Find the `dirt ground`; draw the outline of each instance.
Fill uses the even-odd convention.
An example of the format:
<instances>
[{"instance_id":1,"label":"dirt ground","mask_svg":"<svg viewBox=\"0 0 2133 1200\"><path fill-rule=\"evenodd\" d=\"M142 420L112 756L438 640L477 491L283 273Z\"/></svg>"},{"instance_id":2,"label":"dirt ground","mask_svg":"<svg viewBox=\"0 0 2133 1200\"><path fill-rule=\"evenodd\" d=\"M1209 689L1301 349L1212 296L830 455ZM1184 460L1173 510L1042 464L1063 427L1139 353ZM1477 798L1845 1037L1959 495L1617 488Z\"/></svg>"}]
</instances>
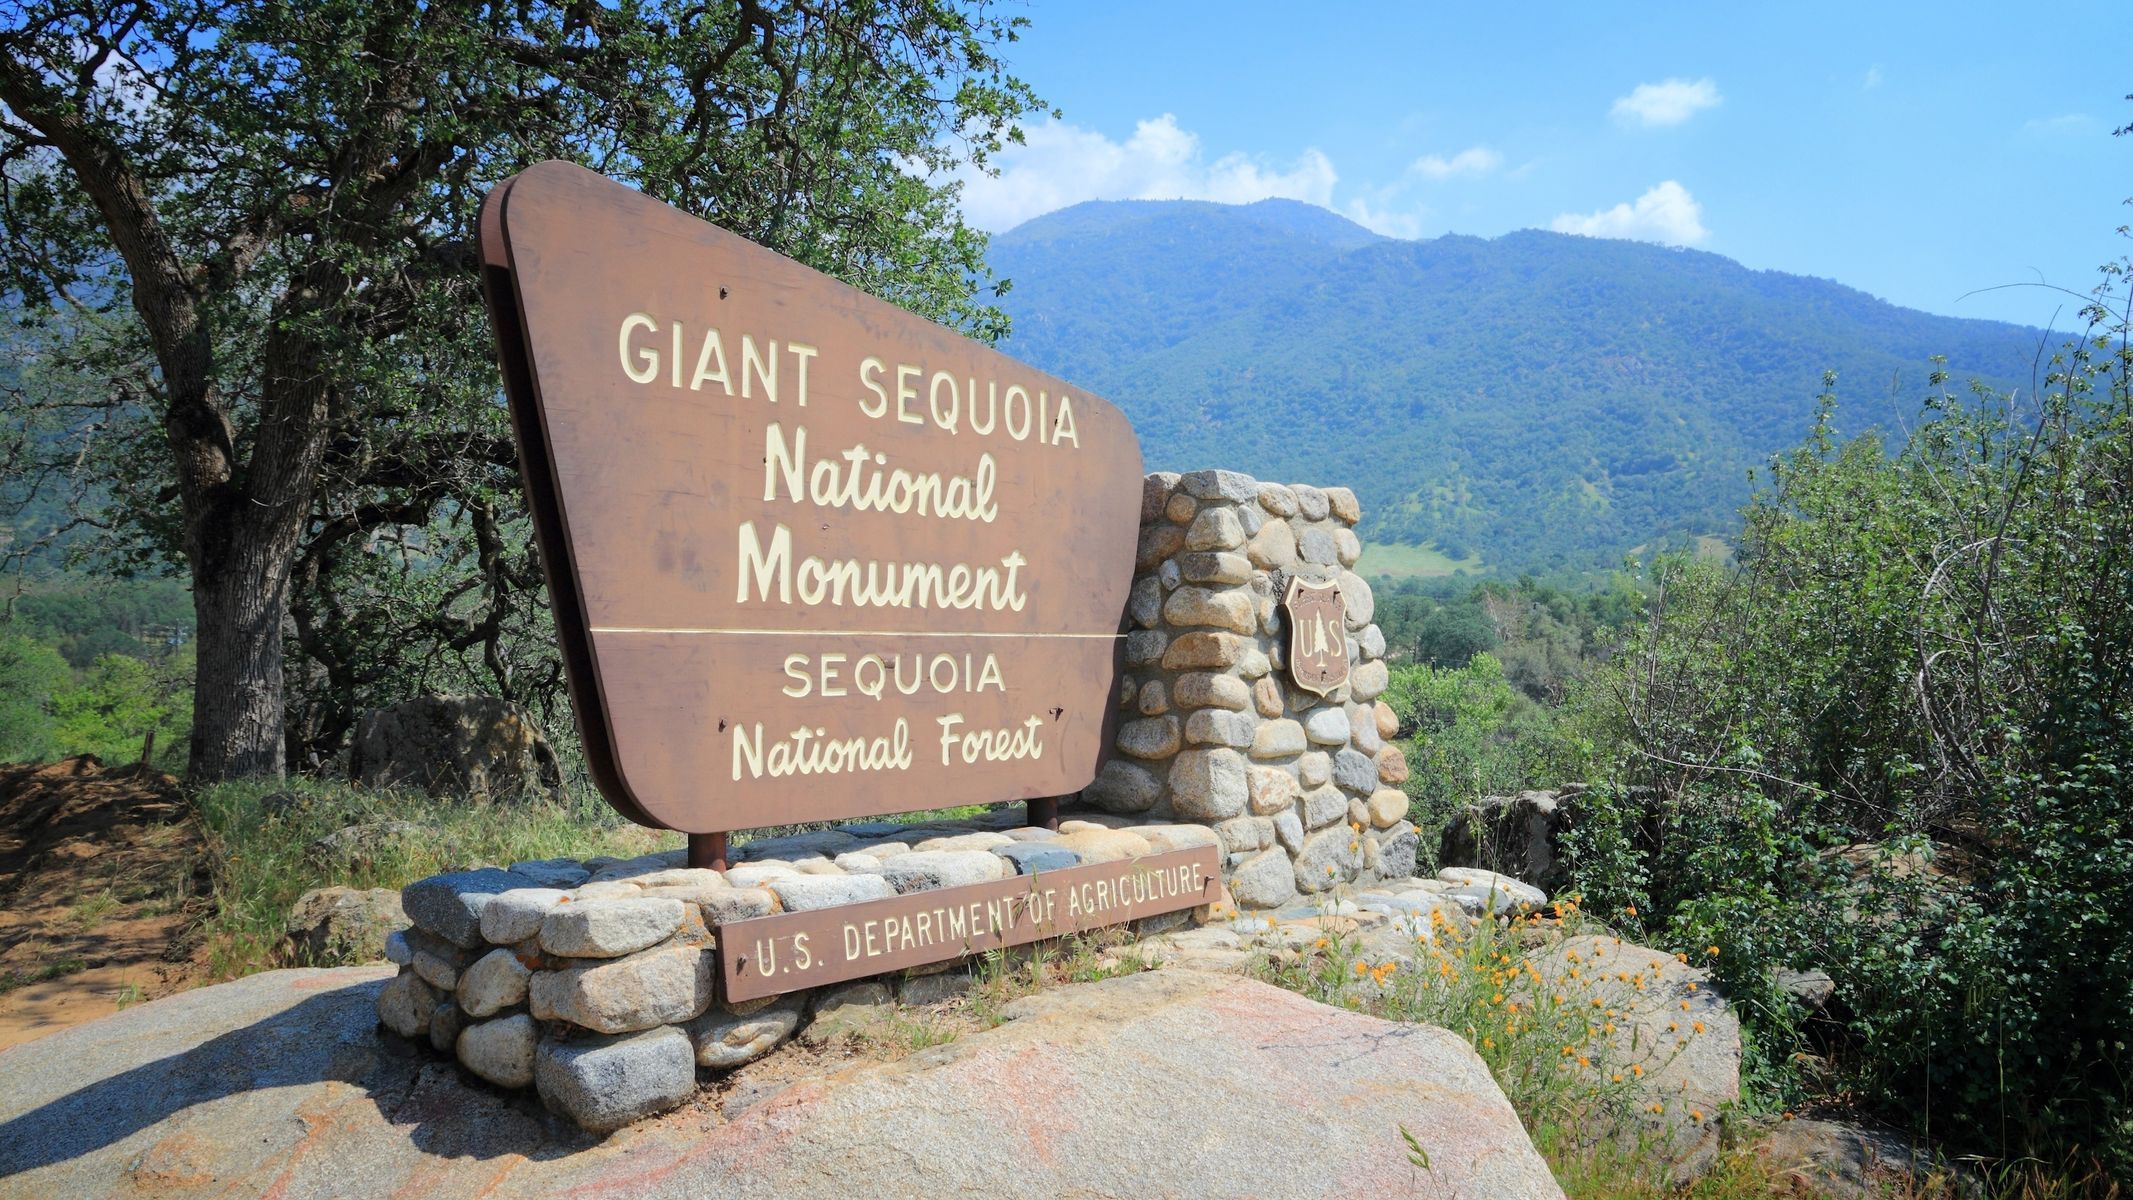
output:
<instances>
[{"instance_id":1,"label":"dirt ground","mask_svg":"<svg viewBox=\"0 0 2133 1200\"><path fill-rule=\"evenodd\" d=\"M171 776L129 767L105 768L90 756L50 763L0 766L0 1048L186 988L205 977L194 929L202 910L206 879L200 834Z\"/></svg>"}]
</instances>

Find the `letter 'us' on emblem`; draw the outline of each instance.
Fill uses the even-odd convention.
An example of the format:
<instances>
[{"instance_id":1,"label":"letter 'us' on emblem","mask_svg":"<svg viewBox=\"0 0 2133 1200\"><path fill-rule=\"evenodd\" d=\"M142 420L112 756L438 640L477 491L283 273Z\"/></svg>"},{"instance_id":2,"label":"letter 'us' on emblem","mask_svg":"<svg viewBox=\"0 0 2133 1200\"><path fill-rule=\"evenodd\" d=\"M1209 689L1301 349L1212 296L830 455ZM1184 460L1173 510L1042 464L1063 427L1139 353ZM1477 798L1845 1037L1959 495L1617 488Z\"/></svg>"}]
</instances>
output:
<instances>
[{"instance_id":1,"label":"letter 'us' on emblem","mask_svg":"<svg viewBox=\"0 0 2133 1200\"><path fill-rule=\"evenodd\" d=\"M1295 685L1322 697L1349 680L1349 666L1344 628L1345 600L1337 585L1309 583L1301 579L1292 579L1284 599L1289 635L1289 670Z\"/></svg>"}]
</instances>

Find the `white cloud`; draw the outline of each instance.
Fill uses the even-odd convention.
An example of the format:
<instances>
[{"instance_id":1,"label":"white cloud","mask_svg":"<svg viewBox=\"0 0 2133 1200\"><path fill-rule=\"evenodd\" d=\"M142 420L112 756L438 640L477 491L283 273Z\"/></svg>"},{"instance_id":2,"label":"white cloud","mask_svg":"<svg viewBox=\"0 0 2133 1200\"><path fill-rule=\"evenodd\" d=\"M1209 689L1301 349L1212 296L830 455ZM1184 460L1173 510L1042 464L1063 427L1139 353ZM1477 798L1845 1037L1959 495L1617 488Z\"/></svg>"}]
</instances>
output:
<instances>
[{"instance_id":1,"label":"white cloud","mask_svg":"<svg viewBox=\"0 0 2133 1200\"><path fill-rule=\"evenodd\" d=\"M1550 226L1555 231L1594 237L1632 239L1672 245L1695 245L1708 238L1709 232L1702 223L1701 206L1679 182L1666 180L1648 190L1631 203L1623 203L1588 214L1565 213L1555 217Z\"/></svg>"},{"instance_id":2,"label":"white cloud","mask_svg":"<svg viewBox=\"0 0 2133 1200\"><path fill-rule=\"evenodd\" d=\"M1421 237L1427 209L1419 207L1404 211L1396 211L1373 204L1370 200L1359 197L1348 202L1341 211L1345 216L1368 229L1388 237L1412 240Z\"/></svg>"},{"instance_id":3,"label":"white cloud","mask_svg":"<svg viewBox=\"0 0 2133 1200\"><path fill-rule=\"evenodd\" d=\"M1611 112L1618 119L1649 126L1668 126L1682 124L1698 111L1718 106L1723 100L1714 81L1708 77L1692 81L1675 78L1655 84L1639 84L1629 95L1617 98Z\"/></svg>"},{"instance_id":4,"label":"white cloud","mask_svg":"<svg viewBox=\"0 0 2133 1200\"><path fill-rule=\"evenodd\" d=\"M1438 154L1429 154L1415 161L1409 169L1433 180L1442 180L1463 175L1483 175L1493 172L1503 164L1502 154L1486 146L1478 145L1461 151L1448 159Z\"/></svg>"},{"instance_id":5,"label":"white cloud","mask_svg":"<svg viewBox=\"0 0 2133 1200\"><path fill-rule=\"evenodd\" d=\"M1884 80L1884 76L1879 64L1869 67L1864 76L1862 84L1862 90L1871 90L1880 86Z\"/></svg>"},{"instance_id":6,"label":"white cloud","mask_svg":"<svg viewBox=\"0 0 2133 1200\"><path fill-rule=\"evenodd\" d=\"M2087 133L2096 125L2094 119L2083 113L2068 113L2045 118L2038 118L2025 121L2021 132L2030 135L2053 136Z\"/></svg>"},{"instance_id":7,"label":"white cloud","mask_svg":"<svg viewBox=\"0 0 2133 1200\"><path fill-rule=\"evenodd\" d=\"M966 220L983 229L1002 231L1033 217L1084 201L1098 199L1199 199L1238 204L1278 196L1330 208L1337 174L1330 160L1317 149L1306 149L1285 169L1237 151L1209 160L1197 135L1180 127L1173 114L1138 122L1133 134L1122 143L1067 122L1052 120L1026 128L1026 144L1008 147L995 159L1001 173L991 177L965 167L953 176L962 182L961 207Z\"/></svg>"}]
</instances>

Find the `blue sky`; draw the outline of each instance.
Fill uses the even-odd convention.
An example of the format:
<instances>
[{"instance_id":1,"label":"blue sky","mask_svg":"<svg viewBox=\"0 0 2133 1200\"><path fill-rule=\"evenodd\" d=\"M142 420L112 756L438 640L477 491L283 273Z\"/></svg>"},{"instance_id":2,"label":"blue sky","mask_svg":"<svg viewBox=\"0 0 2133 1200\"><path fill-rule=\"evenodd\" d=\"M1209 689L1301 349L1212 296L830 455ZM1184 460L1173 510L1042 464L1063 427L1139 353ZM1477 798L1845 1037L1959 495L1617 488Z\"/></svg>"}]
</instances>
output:
<instances>
[{"instance_id":1,"label":"blue sky","mask_svg":"<svg viewBox=\"0 0 2133 1200\"><path fill-rule=\"evenodd\" d=\"M1395 236L1488 235L1531 226L1696 246L1759 267L1832 278L1898 303L1945 314L2068 325L2075 303L2038 287L1965 294L2038 279L2086 292L2100 263L2132 249L2114 230L2133 219L2133 138L2109 135L2133 118L2122 6L1853 3L1842 5L1337 5L1031 0L1031 25L1009 58L1064 119L1029 126L1030 145L1005 156L1001 178L968 180L965 213L991 230L1085 199L1197 197L1238 202L1276 194L1317 202Z\"/></svg>"}]
</instances>

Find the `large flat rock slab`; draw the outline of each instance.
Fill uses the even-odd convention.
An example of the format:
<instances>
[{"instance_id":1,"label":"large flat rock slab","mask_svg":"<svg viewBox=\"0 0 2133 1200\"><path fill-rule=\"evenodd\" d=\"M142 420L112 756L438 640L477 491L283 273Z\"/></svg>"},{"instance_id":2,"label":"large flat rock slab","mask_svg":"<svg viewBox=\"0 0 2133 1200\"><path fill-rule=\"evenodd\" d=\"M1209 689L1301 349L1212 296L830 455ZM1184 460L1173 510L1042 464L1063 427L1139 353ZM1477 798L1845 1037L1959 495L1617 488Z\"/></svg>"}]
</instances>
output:
<instances>
[{"instance_id":1,"label":"large flat rock slab","mask_svg":"<svg viewBox=\"0 0 2133 1200\"><path fill-rule=\"evenodd\" d=\"M373 1004L387 968L277 971L155 1002L0 1053L0 1197L393 1196L775 1197L1064 1195L1110 1197L1470 1195L1505 1200L1562 1195L1484 1066L1456 1035L1336 1010L1251 980L1190 971L1166 971L1058 988L1013 1003L1007 1024L888 1063L865 1063L799 1083L728 1120L698 1104L597 1141L375 1033ZM1402 1126L1431 1153L1428 1172L1409 1164Z\"/></svg>"}]
</instances>

